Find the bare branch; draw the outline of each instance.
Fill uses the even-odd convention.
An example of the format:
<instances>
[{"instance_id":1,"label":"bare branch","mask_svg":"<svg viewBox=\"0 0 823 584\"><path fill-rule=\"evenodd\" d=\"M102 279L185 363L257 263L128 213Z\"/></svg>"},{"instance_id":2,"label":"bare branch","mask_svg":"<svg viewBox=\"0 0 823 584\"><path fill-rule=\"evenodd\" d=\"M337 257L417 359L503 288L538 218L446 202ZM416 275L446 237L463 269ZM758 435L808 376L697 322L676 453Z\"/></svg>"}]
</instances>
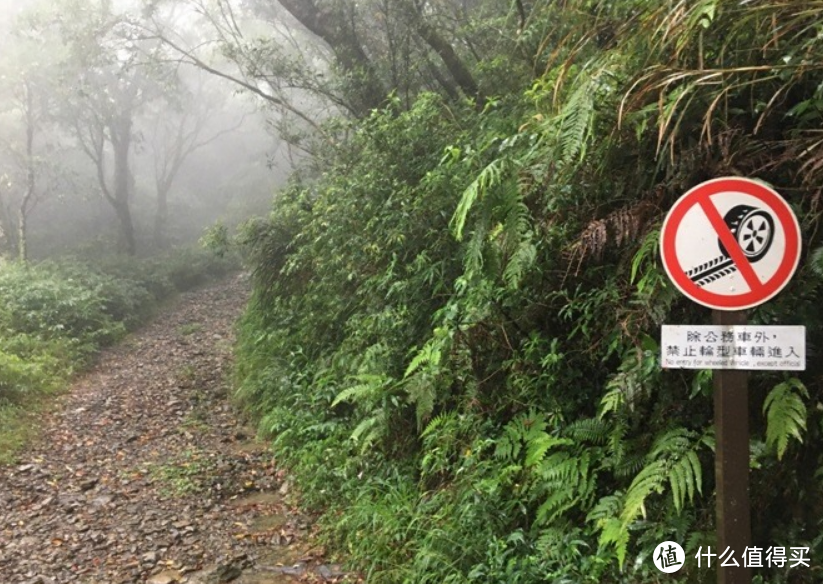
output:
<instances>
[{"instance_id":1,"label":"bare branch","mask_svg":"<svg viewBox=\"0 0 823 584\"><path fill-rule=\"evenodd\" d=\"M285 100L264 91L257 86L252 84L247 81L229 73L220 70L210 65L191 52L158 31L151 31L152 36L161 41L179 54L182 62L194 66L215 76L221 78L239 86L262 98L266 101L288 111L302 120L319 133L320 129L317 123L301 111L293 106Z\"/></svg>"}]
</instances>

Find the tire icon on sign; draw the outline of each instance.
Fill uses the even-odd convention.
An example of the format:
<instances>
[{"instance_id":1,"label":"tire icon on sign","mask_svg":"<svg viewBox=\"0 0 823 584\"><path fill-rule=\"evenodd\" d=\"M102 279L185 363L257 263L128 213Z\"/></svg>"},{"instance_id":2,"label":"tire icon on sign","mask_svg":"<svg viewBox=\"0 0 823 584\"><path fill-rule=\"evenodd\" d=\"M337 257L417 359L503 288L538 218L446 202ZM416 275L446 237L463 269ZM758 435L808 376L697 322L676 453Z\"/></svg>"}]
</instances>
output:
<instances>
[{"instance_id":1,"label":"tire icon on sign","mask_svg":"<svg viewBox=\"0 0 823 584\"><path fill-rule=\"evenodd\" d=\"M723 217L724 222L731 232L749 262L754 263L763 258L768 252L774 240L775 228L774 218L769 212L747 205L738 205L731 208ZM737 267L719 238L717 242L721 255L710 260L687 271L686 275L698 286L704 286L724 277L737 271Z\"/></svg>"},{"instance_id":2,"label":"tire icon on sign","mask_svg":"<svg viewBox=\"0 0 823 584\"><path fill-rule=\"evenodd\" d=\"M769 250L774 238L774 220L769 212L746 205L738 205L729 210L724 217L724 221L734 236L746 257L752 262L756 262L764 257ZM718 244L723 255L729 257L726 249L718 238Z\"/></svg>"}]
</instances>

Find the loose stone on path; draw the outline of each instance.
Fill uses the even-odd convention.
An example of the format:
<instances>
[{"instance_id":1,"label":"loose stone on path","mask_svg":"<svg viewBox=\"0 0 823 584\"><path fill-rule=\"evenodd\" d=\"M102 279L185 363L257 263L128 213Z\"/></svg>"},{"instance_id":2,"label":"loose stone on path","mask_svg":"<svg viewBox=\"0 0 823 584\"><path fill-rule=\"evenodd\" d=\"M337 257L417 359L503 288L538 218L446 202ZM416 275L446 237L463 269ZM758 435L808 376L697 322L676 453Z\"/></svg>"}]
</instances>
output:
<instances>
[{"instance_id":1,"label":"loose stone on path","mask_svg":"<svg viewBox=\"0 0 823 584\"><path fill-rule=\"evenodd\" d=\"M77 382L71 392L60 398L58 412L44 421L43 435L22 454L17 465L0 468L0 584L120 584L146 582L153 584L271 583L294 582L293 576L321 581L341 581L340 569L322 564L307 542L306 521L287 506L278 492L284 482L264 444L253 443L254 430L245 426L228 404L226 377L230 363L234 323L246 301L248 284L242 276L184 295L177 306L116 347L104 351L93 370ZM283 563L268 565L274 549Z\"/></svg>"}]
</instances>

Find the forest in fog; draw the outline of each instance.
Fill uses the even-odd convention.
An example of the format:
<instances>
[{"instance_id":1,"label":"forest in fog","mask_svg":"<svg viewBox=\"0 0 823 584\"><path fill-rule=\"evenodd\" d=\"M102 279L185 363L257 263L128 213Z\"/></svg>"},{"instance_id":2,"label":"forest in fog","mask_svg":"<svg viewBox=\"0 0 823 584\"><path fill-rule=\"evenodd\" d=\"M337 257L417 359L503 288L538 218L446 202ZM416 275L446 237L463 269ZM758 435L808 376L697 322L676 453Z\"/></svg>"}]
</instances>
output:
<instances>
[{"instance_id":1,"label":"forest in fog","mask_svg":"<svg viewBox=\"0 0 823 584\"><path fill-rule=\"evenodd\" d=\"M0 56L0 246L6 258L47 257L60 253L92 250L143 255L197 240L205 227L219 220L235 224L266 207L275 186L286 179L295 157L267 127L268 114L232 85L199 68L184 65L181 56L150 33L153 21L142 3L32 2L4 2ZM189 9L170 10L166 17L190 40L205 39L213 31ZM219 49L210 50L219 61Z\"/></svg>"}]
</instances>

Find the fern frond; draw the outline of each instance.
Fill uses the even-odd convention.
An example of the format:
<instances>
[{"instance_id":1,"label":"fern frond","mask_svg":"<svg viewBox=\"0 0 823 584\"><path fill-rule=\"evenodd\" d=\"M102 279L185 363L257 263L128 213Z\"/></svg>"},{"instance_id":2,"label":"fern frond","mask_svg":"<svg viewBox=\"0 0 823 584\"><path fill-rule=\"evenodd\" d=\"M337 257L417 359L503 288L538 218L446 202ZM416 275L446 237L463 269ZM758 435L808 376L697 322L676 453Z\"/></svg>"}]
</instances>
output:
<instances>
[{"instance_id":1,"label":"fern frond","mask_svg":"<svg viewBox=\"0 0 823 584\"><path fill-rule=\"evenodd\" d=\"M693 502L696 491L702 494L702 468L698 456L694 450L690 450L683 455L671 468L669 476L669 481L672 492L675 507L678 513L682 511L686 498L690 503Z\"/></svg>"},{"instance_id":2,"label":"fern frond","mask_svg":"<svg viewBox=\"0 0 823 584\"><path fill-rule=\"evenodd\" d=\"M430 420L420 436L425 439L430 437L439 432L444 427L457 421L458 415L457 411L451 410L452 411L442 412Z\"/></svg>"},{"instance_id":3,"label":"fern frond","mask_svg":"<svg viewBox=\"0 0 823 584\"><path fill-rule=\"evenodd\" d=\"M802 382L796 378L792 378L775 386L764 400L763 411L767 418L766 440L767 446L776 448L778 459L782 459L788 447L789 441L791 437L802 443L806 425L807 410L801 396L808 398L809 394Z\"/></svg>"},{"instance_id":4,"label":"fern frond","mask_svg":"<svg viewBox=\"0 0 823 584\"><path fill-rule=\"evenodd\" d=\"M578 441L587 442L596 445L601 445L605 443L607 439L610 427L602 418L586 418L588 419L579 420L570 424L566 428L565 433L574 440Z\"/></svg>"},{"instance_id":5,"label":"fern frond","mask_svg":"<svg viewBox=\"0 0 823 584\"><path fill-rule=\"evenodd\" d=\"M534 243L534 237L531 211L522 201L520 192L515 188L510 188L503 192L506 215L501 236L497 238L504 250L504 255L508 258L502 277L508 288L517 289L526 273L533 265L536 259L537 249Z\"/></svg>"},{"instance_id":6,"label":"fern frond","mask_svg":"<svg viewBox=\"0 0 823 584\"><path fill-rule=\"evenodd\" d=\"M624 565L627 553L629 540L629 534L628 530L619 518L610 518L599 522L599 526L601 530L599 541L601 546L606 546L613 545L615 549L615 553L620 567Z\"/></svg>"},{"instance_id":7,"label":"fern frond","mask_svg":"<svg viewBox=\"0 0 823 584\"><path fill-rule=\"evenodd\" d=\"M429 375L423 375L415 378L411 383L406 384L407 393L410 401L415 404L417 424L419 429L422 429L425 422L434 410L436 395L436 387Z\"/></svg>"},{"instance_id":8,"label":"fern frond","mask_svg":"<svg viewBox=\"0 0 823 584\"><path fill-rule=\"evenodd\" d=\"M539 466L537 473L542 480L548 492L548 497L538 509L536 518L538 523L545 524L551 524L564 512L577 504L582 500L588 499L594 491L595 486L590 467L589 453L585 452L579 456L574 456L566 452L558 452L545 459Z\"/></svg>"},{"instance_id":9,"label":"fern frond","mask_svg":"<svg viewBox=\"0 0 823 584\"><path fill-rule=\"evenodd\" d=\"M662 493L667 479L667 465L665 460L657 460L644 467L633 480L626 494L625 504L620 516L622 522L627 525L633 521L639 516L646 516L645 502L649 495Z\"/></svg>"},{"instance_id":10,"label":"fern frond","mask_svg":"<svg viewBox=\"0 0 823 584\"><path fill-rule=\"evenodd\" d=\"M521 242L509 260L503 273L503 279L509 289L517 289L528 269L533 266L537 256L537 249L530 238Z\"/></svg>"},{"instance_id":11,"label":"fern frond","mask_svg":"<svg viewBox=\"0 0 823 584\"><path fill-rule=\"evenodd\" d=\"M375 415L362 420L352 432L350 439L355 444L359 443L361 448L361 452L364 452L380 439L385 428L385 417L382 411Z\"/></svg>"},{"instance_id":12,"label":"fern frond","mask_svg":"<svg viewBox=\"0 0 823 584\"><path fill-rule=\"evenodd\" d=\"M623 500L623 493L619 491L615 493L601 497L588 514L587 513L586 522L597 522L618 516Z\"/></svg>"},{"instance_id":13,"label":"fern frond","mask_svg":"<svg viewBox=\"0 0 823 584\"><path fill-rule=\"evenodd\" d=\"M564 512L575 505L580 500L574 489L567 488L565 489L560 489L552 493L539 507L536 514L536 522L541 525L549 525L553 522Z\"/></svg>"},{"instance_id":14,"label":"fern frond","mask_svg":"<svg viewBox=\"0 0 823 584\"><path fill-rule=\"evenodd\" d=\"M610 458L614 461L614 464L619 465L623 460L626 455L626 451L627 443L625 437L628 430L628 426L624 415L618 412L617 420L608 436L608 449L610 454Z\"/></svg>"},{"instance_id":15,"label":"fern frond","mask_svg":"<svg viewBox=\"0 0 823 584\"><path fill-rule=\"evenodd\" d=\"M431 339L418 351L409 364L404 374L404 378L407 378L425 365L436 366L440 364L442 354L441 347L442 343L438 331L435 331L435 337Z\"/></svg>"},{"instance_id":16,"label":"fern frond","mask_svg":"<svg viewBox=\"0 0 823 584\"><path fill-rule=\"evenodd\" d=\"M457 240L462 240L465 223L469 212L475 203L487 190L500 183L503 176L507 173L509 165L508 159L504 158L498 158L485 167L465 190L457 207L451 219L450 224Z\"/></svg>"},{"instance_id":17,"label":"fern frond","mask_svg":"<svg viewBox=\"0 0 823 584\"><path fill-rule=\"evenodd\" d=\"M541 414L534 412L530 412L527 414L522 414L515 418L506 425L503 436L497 440L495 452L495 456L499 458L512 460L518 457L522 449L523 444L528 444L546 434L545 431L547 424L545 418Z\"/></svg>"},{"instance_id":18,"label":"fern frond","mask_svg":"<svg viewBox=\"0 0 823 584\"><path fill-rule=\"evenodd\" d=\"M545 433L528 442L527 445L527 451L525 463L526 467L532 467L542 462L547 452L554 447L564 445L571 445L574 443L570 440L561 438L557 438Z\"/></svg>"},{"instance_id":19,"label":"fern frond","mask_svg":"<svg viewBox=\"0 0 823 584\"><path fill-rule=\"evenodd\" d=\"M464 257L464 261L466 276L469 279L481 274L484 263L483 251L486 240L487 231L484 222L478 222L478 225L466 246L466 251Z\"/></svg>"},{"instance_id":20,"label":"fern frond","mask_svg":"<svg viewBox=\"0 0 823 584\"><path fill-rule=\"evenodd\" d=\"M569 97L559 115L560 123L558 134L559 160L565 163L569 163L584 158L586 151L586 144L594 122L594 86L597 78L585 77Z\"/></svg>"},{"instance_id":21,"label":"fern frond","mask_svg":"<svg viewBox=\"0 0 823 584\"><path fill-rule=\"evenodd\" d=\"M535 472L545 483L553 485L562 484L568 484L573 485L577 484L588 471L588 466L587 457L584 461L585 454L580 457L574 456L567 452L562 451L553 454L541 462Z\"/></svg>"},{"instance_id":22,"label":"fern frond","mask_svg":"<svg viewBox=\"0 0 823 584\"><path fill-rule=\"evenodd\" d=\"M810 259L810 265L815 273L819 276L823 276L823 246L821 246L812 253Z\"/></svg>"},{"instance_id":23,"label":"fern frond","mask_svg":"<svg viewBox=\"0 0 823 584\"><path fill-rule=\"evenodd\" d=\"M362 382L345 389L338 394L332 402L331 407L335 407L342 402L347 401L357 402L378 397L391 381L391 379L383 375L361 374L354 378Z\"/></svg>"},{"instance_id":24,"label":"fern frond","mask_svg":"<svg viewBox=\"0 0 823 584\"><path fill-rule=\"evenodd\" d=\"M664 455L678 454L687 450L691 445L692 440L696 434L684 428L674 428L657 437L649 454L649 458L656 459Z\"/></svg>"},{"instance_id":25,"label":"fern frond","mask_svg":"<svg viewBox=\"0 0 823 584\"><path fill-rule=\"evenodd\" d=\"M516 418L504 427L504 432L502 436L498 438L496 442L494 456L501 459L512 461L517 458L522 447L522 435L518 430L517 424L520 418Z\"/></svg>"},{"instance_id":26,"label":"fern frond","mask_svg":"<svg viewBox=\"0 0 823 584\"><path fill-rule=\"evenodd\" d=\"M629 455L624 455L612 463L615 476L620 478L624 478L635 475L642 469L645 463L645 457L638 453L633 453Z\"/></svg>"},{"instance_id":27,"label":"fern frond","mask_svg":"<svg viewBox=\"0 0 823 584\"><path fill-rule=\"evenodd\" d=\"M617 412L625 402L625 396L620 386L613 386L601 399L600 406L601 404L601 410L599 416L601 419L611 412Z\"/></svg>"}]
</instances>

